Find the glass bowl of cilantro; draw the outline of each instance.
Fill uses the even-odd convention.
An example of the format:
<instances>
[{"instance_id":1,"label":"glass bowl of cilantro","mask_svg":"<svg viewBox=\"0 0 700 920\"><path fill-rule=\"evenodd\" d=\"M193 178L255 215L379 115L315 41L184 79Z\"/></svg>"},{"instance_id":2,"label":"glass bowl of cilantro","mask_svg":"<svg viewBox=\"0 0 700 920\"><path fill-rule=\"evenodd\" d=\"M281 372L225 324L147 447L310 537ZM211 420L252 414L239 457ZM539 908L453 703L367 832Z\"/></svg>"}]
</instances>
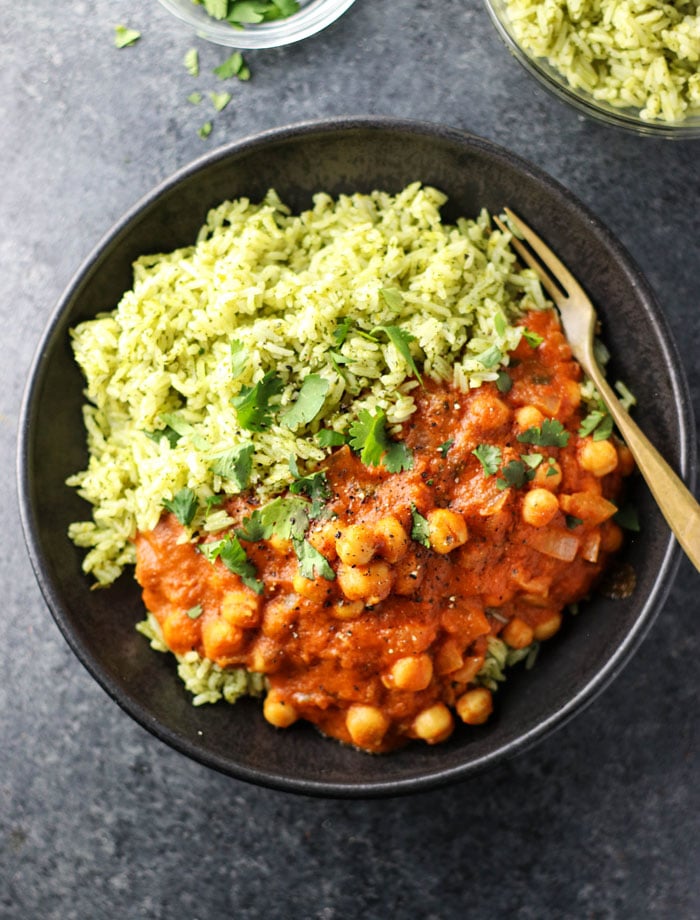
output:
<instances>
[{"instance_id":1,"label":"glass bowl of cilantro","mask_svg":"<svg viewBox=\"0 0 700 920\"><path fill-rule=\"evenodd\" d=\"M200 37L218 44L243 49L270 48L293 43L309 37L327 27L351 6L354 0L159 0L165 8L193 28Z\"/></svg>"}]
</instances>

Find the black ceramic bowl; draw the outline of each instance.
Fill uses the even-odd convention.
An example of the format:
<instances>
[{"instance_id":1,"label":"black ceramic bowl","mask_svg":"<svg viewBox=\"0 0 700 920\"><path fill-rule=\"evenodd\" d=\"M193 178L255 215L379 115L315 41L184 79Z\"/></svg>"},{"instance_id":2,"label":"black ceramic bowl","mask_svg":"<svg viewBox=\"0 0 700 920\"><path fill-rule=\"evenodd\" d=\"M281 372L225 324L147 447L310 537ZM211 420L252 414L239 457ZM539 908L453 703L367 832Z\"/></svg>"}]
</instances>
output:
<instances>
[{"instance_id":1,"label":"black ceramic bowl","mask_svg":"<svg viewBox=\"0 0 700 920\"><path fill-rule=\"evenodd\" d=\"M85 519L86 505L63 481L87 462L81 416L83 381L71 354L68 331L76 323L114 306L131 283L131 260L142 254L192 243L208 209L227 198L245 195L257 199L273 186L294 209L308 206L315 190L335 193L384 189L396 192L413 179L437 186L448 194L447 219L510 206L543 234L586 287L600 310L616 374L628 383L639 399L638 419L680 472L692 478L694 463L690 402L678 359L662 315L643 277L608 231L562 187L529 164L479 138L433 125L397 121L356 119L307 124L277 130L221 148L180 171L135 206L93 251L63 296L40 345L28 385L21 423L19 470L22 521L36 575L55 620L79 659L115 701L147 729L185 754L234 777L282 789L333 796L378 796L413 791L461 779L526 747L580 710L618 673L640 641L665 598L677 560L671 535L642 483L634 486L643 530L629 542L623 557L637 572L634 596L618 602L596 596L544 649L535 668L527 673L517 669L497 696L497 712L485 727L458 729L447 743L434 747L417 743L389 756L369 756L325 739L303 724L281 732L265 723L258 700L194 708L176 675L173 658L153 652L134 626L144 616L138 586L129 572L108 590L94 591L81 569L81 552L65 537L69 521Z\"/></svg>"}]
</instances>

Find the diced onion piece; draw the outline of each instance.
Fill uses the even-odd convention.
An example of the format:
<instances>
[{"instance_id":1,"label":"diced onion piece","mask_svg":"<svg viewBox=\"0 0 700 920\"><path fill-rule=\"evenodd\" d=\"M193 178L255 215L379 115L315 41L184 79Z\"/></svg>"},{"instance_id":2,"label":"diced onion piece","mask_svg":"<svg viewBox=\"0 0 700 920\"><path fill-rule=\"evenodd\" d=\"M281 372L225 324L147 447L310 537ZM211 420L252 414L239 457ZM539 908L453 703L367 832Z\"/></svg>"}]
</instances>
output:
<instances>
[{"instance_id":1,"label":"diced onion piece","mask_svg":"<svg viewBox=\"0 0 700 920\"><path fill-rule=\"evenodd\" d=\"M559 496L559 505L565 513L577 518L588 524L595 525L599 524L613 516L618 508L611 502L601 496L588 491L583 491L570 494L563 494Z\"/></svg>"},{"instance_id":2,"label":"diced onion piece","mask_svg":"<svg viewBox=\"0 0 700 920\"><path fill-rule=\"evenodd\" d=\"M565 531L557 529L545 529L528 534L527 543L539 552L562 561L569 562L575 558L580 545L578 537Z\"/></svg>"},{"instance_id":3,"label":"diced onion piece","mask_svg":"<svg viewBox=\"0 0 700 920\"><path fill-rule=\"evenodd\" d=\"M586 535L581 547L581 555L583 559L592 563L596 563L599 555L601 540L601 533L597 530Z\"/></svg>"}]
</instances>

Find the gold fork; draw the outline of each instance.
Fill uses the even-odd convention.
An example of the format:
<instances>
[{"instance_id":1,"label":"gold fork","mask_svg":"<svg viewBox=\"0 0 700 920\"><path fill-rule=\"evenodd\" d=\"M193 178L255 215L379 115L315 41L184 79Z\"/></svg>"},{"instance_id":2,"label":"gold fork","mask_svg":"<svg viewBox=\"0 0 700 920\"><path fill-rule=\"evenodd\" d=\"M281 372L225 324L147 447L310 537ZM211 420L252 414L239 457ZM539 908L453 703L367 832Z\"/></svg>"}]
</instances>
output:
<instances>
[{"instance_id":1,"label":"gold fork","mask_svg":"<svg viewBox=\"0 0 700 920\"><path fill-rule=\"evenodd\" d=\"M623 438L633 455L637 465L662 513L681 546L695 567L700 571L700 506L691 493L646 437L624 408L605 378L594 356L593 343L597 317L592 303L575 279L543 241L518 217L509 208L503 208L510 222L519 232L531 248L526 247L498 218L494 219L499 228L512 236L511 245L526 264L534 270L559 311L567 338L573 353L587 375L592 380ZM552 275L548 274L535 256L539 258Z\"/></svg>"}]
</instances>

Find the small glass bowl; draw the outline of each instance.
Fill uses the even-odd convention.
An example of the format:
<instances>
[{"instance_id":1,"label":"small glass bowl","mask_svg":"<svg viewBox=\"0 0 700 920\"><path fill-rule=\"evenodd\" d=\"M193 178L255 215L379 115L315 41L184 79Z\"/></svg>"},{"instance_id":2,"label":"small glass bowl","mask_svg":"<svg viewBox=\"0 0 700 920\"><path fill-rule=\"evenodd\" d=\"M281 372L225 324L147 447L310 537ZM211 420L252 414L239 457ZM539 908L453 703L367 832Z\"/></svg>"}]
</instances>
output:
<instances>
[{"instance_id":1,"label":"small glass bowl","mask_svg":"<svg viewBox=\"0 0 700 920\"><path fill-rule=\"evenodd\" d=\"M300 0L300 11L286 18L258 24L247 24L239 29L224 21L216 20L205 11L204 7L189 0L158 0L165 8L194 29L198 36L215 43L240 49L257 49L277 47L293 43L312 36L332 23L353 4L355 0Z\"/></svg>"},{"instance_id":2,"label":"small glass bowl","mask_svg":"<svg viewBox=\"0 0 700 920\"><path fill-rule=\"evenodd\" d=\"M642 119L637 108L619 108L605 101L596 99L584 89L571 87L565 76L544 58L533 56L518 44L507 10L506 0L484 0L488 11L501 37L513 55L526 70L555 95L587 115L602 122L645 135L681 139L700 138L700 114L693 114L678 122L650 121Z\"/></svg>"}]
</instances>

